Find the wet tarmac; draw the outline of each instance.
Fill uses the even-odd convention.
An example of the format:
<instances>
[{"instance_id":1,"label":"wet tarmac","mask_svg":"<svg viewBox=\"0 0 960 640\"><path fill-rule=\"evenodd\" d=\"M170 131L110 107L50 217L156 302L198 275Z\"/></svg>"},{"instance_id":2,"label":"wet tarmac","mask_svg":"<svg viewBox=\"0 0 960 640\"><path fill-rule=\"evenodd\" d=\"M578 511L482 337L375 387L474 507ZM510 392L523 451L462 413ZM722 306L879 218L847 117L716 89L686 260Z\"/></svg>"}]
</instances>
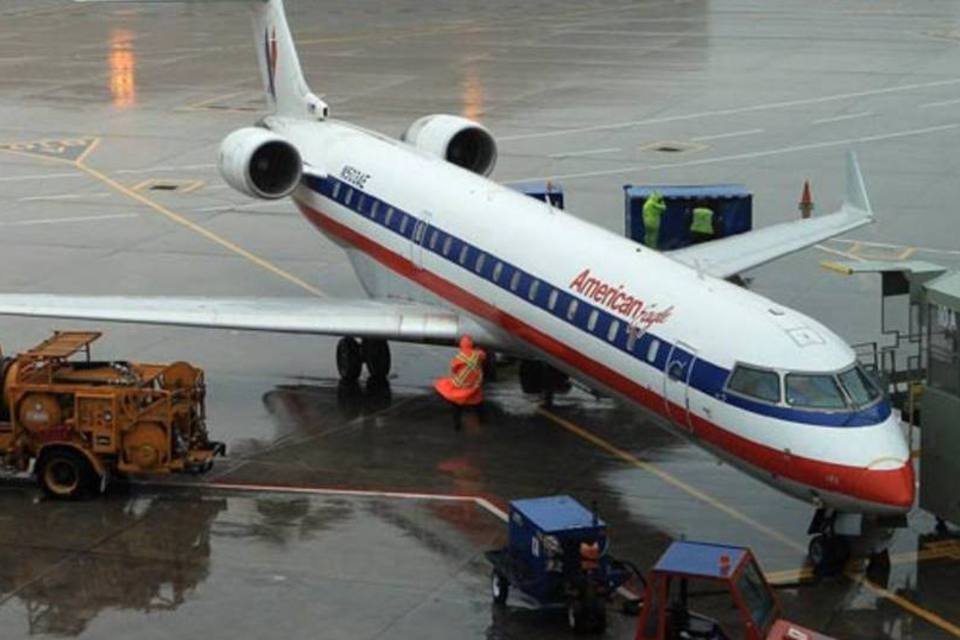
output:
<instances>
[{"instance_id":1,"label":"wet tarmac","mask_svg":"<svg viewBox=\"0 0 960 640\"><path fill-rule=\"evenodd\" d=\"M207 369L210 431L229 445L229 456L204 478L118 488L101 500L79 504L47 502L29 484L9 482L0 493L0 637L567 638L564 617L523 606L492 607L483 552L504 542L503 506L510 499L564 492L596 506L611 526L615 554L646 567L677 537L750 545L777 584L788 617L839 638L934 639L960 636L960 543L933 536L933 519L919 511L893 539L891 573L867 582L856 565L843 577L813 583L803 571L810 506L784 498L613 402L576 391L546 410L520 392L510 369L491 388L487 411L458 432L428 383L445 368L448 350L396 344L390 388L341 388L335 380L334 339L116 325L94 349L102 356L164 361L188 358ZM906 4L894 0L804 3L733 0L654 2L321 3L287 0L307 76L338 116L394 134L425 113L454 112L483 120L500 138L499 181L551 177L564 186L570 210L607 228L621 229L623 183L746 182L754 192L756 225L792 218L803 179L811 178L818 213L841 200L844 150L857 148L879 223L750 273L753 289L819 318L854 343L879 338L878 281L868 276L842 278L817 266L822 259L907 256L958 265L955 202L960 124L960 5L948 0ZM226 188L213 165L223 135L259 117L259 92L247 15L235 2L149 4L2 0L0 14L0 284L4 291L237 296L361 295L341 250L311 231L288 203L252 202ZM7 352L29 347L55 328L82 328L82 323L0 319L0 341ZM635 619L612 613L606 638L631 638ZM661 140L689 143L691 150L669 153L648 150Z\"/></svg>"}]
</instances>

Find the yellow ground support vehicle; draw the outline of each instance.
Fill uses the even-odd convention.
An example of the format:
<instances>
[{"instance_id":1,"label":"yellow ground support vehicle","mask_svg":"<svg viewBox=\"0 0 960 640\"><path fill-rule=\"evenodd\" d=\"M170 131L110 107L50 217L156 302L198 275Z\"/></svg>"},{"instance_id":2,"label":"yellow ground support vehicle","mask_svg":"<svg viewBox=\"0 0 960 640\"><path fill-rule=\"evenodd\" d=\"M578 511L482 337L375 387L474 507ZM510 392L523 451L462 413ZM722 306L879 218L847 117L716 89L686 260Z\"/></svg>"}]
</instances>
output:
<instances>
[{"instance_id":1,"label":"yellow ground support vehicle","mask_svg":"<svg viewBox=\"0 0 960 640\"><path fill-rule=\"evenodd\" d=\"M111 477L210 470L215 456L224 454L224 444L208 440L205 422L205 388L203 371L183 361L167 365L113 361L99 362L90 360L90 344L102 335L97 332L56 332L52 337L19 356L0 358L0 457L7 466L26 472L33 461L33 472L47 495L60 498L79 498L104 489Z\"/></svg>"}]
</instances>

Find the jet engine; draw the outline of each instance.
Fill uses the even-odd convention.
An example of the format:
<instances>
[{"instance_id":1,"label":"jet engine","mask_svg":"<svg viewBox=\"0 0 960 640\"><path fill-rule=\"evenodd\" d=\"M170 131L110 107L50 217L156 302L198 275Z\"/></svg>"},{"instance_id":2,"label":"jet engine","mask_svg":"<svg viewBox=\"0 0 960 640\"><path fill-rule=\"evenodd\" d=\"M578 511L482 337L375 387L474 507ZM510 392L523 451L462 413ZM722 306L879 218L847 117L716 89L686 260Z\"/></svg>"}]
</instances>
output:
<instances>
[{"instance_id":1,"label":"jet engine","mask_svg":"<svg viewBox=\"0 0 960 640\"><path fill-rule=\"evenodd\" d=\"M290 142L270 131L255 127L246 127L233 132L224 139L221 145L218 164L223 179L233 188L249 196L265 199L279 199L290 195L300 182L302 171L302 160L299 152Z\"/></svg>"},{"instance_id":2,"label":"jet engine","mask_svg":"<svg viewBox=\"0 0 960 640\"><path fill-rule=\"evenodd\" d=\"M494 168L498 154L495 139L487 129L478 123L462 117L444 114L435 114L422 117L414 122L402 135L401 140L463 168L481 175L488 176Z\"/></svg>"}]
</instances>

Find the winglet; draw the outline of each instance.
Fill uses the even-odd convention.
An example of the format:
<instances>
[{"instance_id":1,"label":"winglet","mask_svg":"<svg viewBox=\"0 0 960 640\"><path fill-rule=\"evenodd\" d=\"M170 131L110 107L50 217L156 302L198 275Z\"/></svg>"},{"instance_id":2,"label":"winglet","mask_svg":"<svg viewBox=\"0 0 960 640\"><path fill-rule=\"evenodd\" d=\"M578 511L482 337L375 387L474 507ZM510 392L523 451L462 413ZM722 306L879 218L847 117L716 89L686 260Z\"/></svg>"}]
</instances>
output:
<instances>
[{"instance_id":1,"label":"winglet","mask_svg":"<svg viewBox=\"0 0 960 640\"><path fill-rule=\"evenodd\" d=\"M873 213L855 151L850 150L847 155L846 178L846 193L844 201L845 205L865 212L869 217L873 218Z\"/></svg>"}]
</instances>

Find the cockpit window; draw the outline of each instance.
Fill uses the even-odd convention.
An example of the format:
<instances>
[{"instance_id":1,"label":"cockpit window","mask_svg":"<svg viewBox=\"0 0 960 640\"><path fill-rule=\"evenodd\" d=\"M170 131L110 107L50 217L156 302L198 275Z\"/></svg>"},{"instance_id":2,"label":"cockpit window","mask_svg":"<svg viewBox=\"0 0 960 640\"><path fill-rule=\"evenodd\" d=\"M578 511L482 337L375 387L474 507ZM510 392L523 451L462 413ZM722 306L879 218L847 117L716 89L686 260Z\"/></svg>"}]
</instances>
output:
<instances>
[{"instance_id":1,"label":"cockpit window","mask_svg":"<svg viewBox=\"0 0 960 640\"><path fill-rule=\"evenodd\" d=\"M846 401L833 375L829 374L800 374L792 373L786 375L786 399L789 404L794 406L824 409L842 409L846 407Z\"/></svg>"},{"instance_id":2,"label":"cockpit window","mask_svg":"<svg viewBox=\"0 0 960 640\"><path fill-rule=\"evenodd\" d=\"M870 379L859 365L838 374L839 379L851 400L856 405L861 406L869 404L879 398L881 394L879 390Z\"/></svg>"},{"instance_id":3,"label":"cockpit window","mask_svg":"<svg viewBox=\"0 0 960 640\"><path fill-rule=\"evenodd\" d=\"M779 375L775 372L737 364L727 386L728 389L745 396L777 404L780 400L780 384Z\"/></svg>"}]
</instances>

